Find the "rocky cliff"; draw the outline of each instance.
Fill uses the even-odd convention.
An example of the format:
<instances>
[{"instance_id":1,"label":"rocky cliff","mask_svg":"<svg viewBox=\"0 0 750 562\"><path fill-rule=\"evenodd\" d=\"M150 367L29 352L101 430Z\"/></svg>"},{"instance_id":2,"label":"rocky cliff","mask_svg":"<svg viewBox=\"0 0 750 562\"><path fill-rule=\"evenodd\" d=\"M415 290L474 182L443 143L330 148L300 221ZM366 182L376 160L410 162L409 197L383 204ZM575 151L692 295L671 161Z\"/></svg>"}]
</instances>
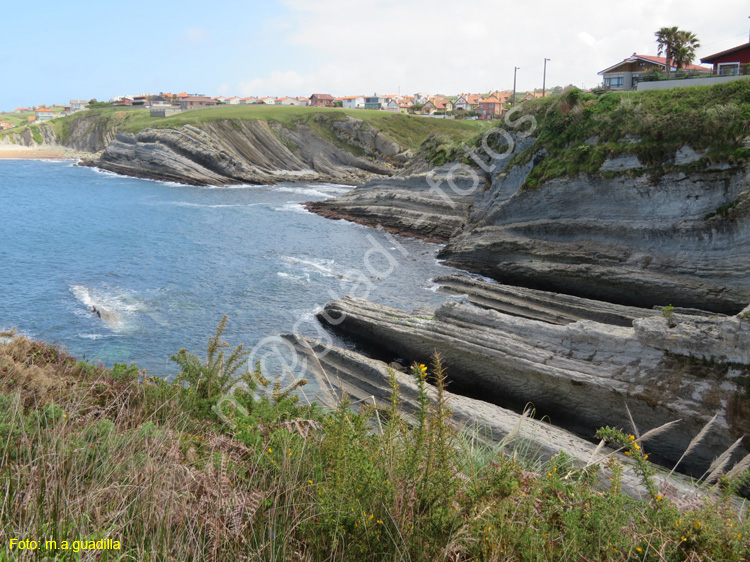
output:
<instances>
[{"instance_id":1,"label":"rocky cliff","mask_svg":"<svg viewBox=\"0 0 750 562\"><path fill-rule=\"evenodd\" d=\"M750 140L746 137L750 124L740 110L750 91L750 79L746 85L700 90L704 106L686 108L678 89L666 101L659 96L618 97L613 94L585 101L574 97L542 102L538 110L528 109L526 116L540 119L532 137L519 136L503 121L498 127L511 130L512 150L488 147L486 142L449 152L461 163L445 164L428 173L371 180L341 197L309 206L314 212L381 226L389 230L447 242L440 255L447 263L509 284L641 307L672 305L735 314L750 301Z\"/></svg>"},{"instance_id":2,"label":"rocky cliff","mask_svg":"<svg viewBox=\"0 0 750 562\"><path fill-rule=\"evenodd\" d=\"M325 138L309 125L303 124L288 128L274 122L263 120L234 121L209 121L199 127L184 125L177 129L148 129L135 134L118 132L114 140L108 144L98 159L91 160L90 164L121 174L199 185L217 185L243 183L272 184L284 181L322 181L349 184L359 183L374 175L392 175L394 166L405 159L403 148L380 135L373 135L370 139L360 140L354 135L357 123L353 119L351 128L331 128L330 138Z\"/></svg>"},{"instance_id":3,"label":"rocky cliff","mask_svg":"<svg viewBox=\"0 0 750 562\"><path fill-rule=\"evenodd\" d=\"M28 146L51 145L67 149L82 157L84 165L94 166L125 175L197 185L219 185L243 183L273 184L285 181L335 182L345 184L357 184L374 177L388 177L404 167L411 159L412 153L408 146L421 135L429 135L431 120L423 120L416 135L402 116L382 115L368 121L337 112L295 112L295 108L247 108L227 109L229 118L224 118L224 108L180 114L171 119L150 119L145 110L113 111L108 109L84 112L46 124L42 124L3 134L0 140Z\"/></svg>"}]
</instances>

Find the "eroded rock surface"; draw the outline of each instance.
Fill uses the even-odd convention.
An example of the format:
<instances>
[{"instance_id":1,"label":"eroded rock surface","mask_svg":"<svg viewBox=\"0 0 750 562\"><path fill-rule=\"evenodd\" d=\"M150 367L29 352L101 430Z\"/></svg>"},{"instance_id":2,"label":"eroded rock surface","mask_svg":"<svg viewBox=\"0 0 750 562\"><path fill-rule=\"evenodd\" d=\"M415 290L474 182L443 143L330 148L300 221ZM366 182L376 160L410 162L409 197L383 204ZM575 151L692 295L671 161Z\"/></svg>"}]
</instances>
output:
<instances>
[{"instance_id":1,"label":"eroded rock surface","mask_svg":"<svg viewBox=\"0 0 750 562\"><path fill-rule=\"evenodd\" d=\"M309 126L302 124L293 129L263 120L205 122L201 128L185 125L178 129L148 129L135 134L118 132L115 140L107 144L99 159L88 163L121 174L199 185L219 185L243 183L258 184L273 184L285 181L319 181L353 184L363 181L374 175L391 175L394 168L375 158L360 157L320 136ZM392 143L387 146L390 153L398 146ZM377 157L377 148L373 145L371 154Z\"/></svg>"},{"instance_id":2,"label":"eroded rock surface","mask_svg":"<svg viewBox=\"0 0 750 562\"><path fill-rule=\"evenodd\" d=\"M630 327L617 326L586 320L560 325L528 319L454 302L443 305L431 316L417 315L348 297L328 304L318 318L335 329L381 350L388 350L395 356L426 363L436 350L443 356L456 391L489 400L496 404L519 411L532 402L540 415L549 415L552 423L591 437L599 427L609 425L628 427L626 404L639 428L646 430L677 419L682 420L672 431L656 439L654 449L666 462L675 462L706 423L718 412L719 418L702 446L685 461L684 468L698 475L735 440L747 431L749 404L740 381L741 372L721 369L696 372L684 366L700 359L687 355L679 361ZM706 339L704 349L724 349L729 342L718 332L713 339ZM668 330L666 318L650 317L645 322L661 323ZM694 316L684 316L679 321L697 323Z\"/></svg>"},{"instance_id":3,"label":"eroded rock surface","mask_svg":"<svg viewBox=\"0 0 750 562\"><path fill-rule=\"evenodd\" d=\"M479 307L491 309L513 315L555 324L567 324L582 320L592 320L603 323L631 327L634 319L652 316L662 316L661 312L650 309L631 307L561 294L495 283L462 275L435 277L434 282L439 284L441 292L457 295L464 295L469 302Z\"/></svg>"},{"instance_id":4,"label":"eroded rock surface","mask_svg":"<svg viewBox=\"0 0 750 562\"><path fill-rule=\"evenodd\" d=\"M543 421L478 400L447 392L452 421L460 429L466 429L471 434L491 444L502 444L505 454L517 453L535 461L545 462L563 451L575 465L581 467L601 462L604 457L613 454L611 450L605 449L597 453L595 444ZM394 370L389 371L388 365L355 352L330 345L299 335L282 336L292 344L296 353L306 360L308 373L315 377L336 396L347 395L354 401L377 405L386 409L390 407L391 387L391 373L399 385L400 411L414 422L419 407L418 402L419 391L413 376ZM638 498L645 496L645 489L627 457L617 454L617 458L625 467L623 478L623 492ZM683 493L695 493L694 489L677 475L667 479L670 487ZM605 488L610 483L605 470L599 477ZM437 391L428 385L428 397L434 402Z\"/></svg>"}]
</instances>

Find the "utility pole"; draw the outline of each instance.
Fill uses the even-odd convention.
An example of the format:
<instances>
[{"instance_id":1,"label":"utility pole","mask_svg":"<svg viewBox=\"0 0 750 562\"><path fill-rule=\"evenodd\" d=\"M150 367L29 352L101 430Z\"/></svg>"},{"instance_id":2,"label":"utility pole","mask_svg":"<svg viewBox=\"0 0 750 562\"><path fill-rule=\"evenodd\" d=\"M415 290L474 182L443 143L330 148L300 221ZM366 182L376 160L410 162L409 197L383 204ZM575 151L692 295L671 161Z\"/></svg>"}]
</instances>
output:
<instances>
[{"instance_id":1,"label":"utility pole","mask_svg":"<svg viewBox=\"0 0 750 562\"><path fill-rule=\"evenodd\" d=\"M551 60L552 59L546 58L544 60L544 70L543 79L542 98L546 97L545 96L546 80L546 70L547 62Z\"/></svg>"},{"instance_id":2,"label":"utility pole","mask_svg":"<svg viewBox=\"0 0 750 562\"><path fill-rule=\"evenodd\" d=\"M515 107L516 103L516 78L517 70L521 68L519 67L514 67L514 81L513 92L512 103L512 107Z\"/></svg>"}]
</instances>

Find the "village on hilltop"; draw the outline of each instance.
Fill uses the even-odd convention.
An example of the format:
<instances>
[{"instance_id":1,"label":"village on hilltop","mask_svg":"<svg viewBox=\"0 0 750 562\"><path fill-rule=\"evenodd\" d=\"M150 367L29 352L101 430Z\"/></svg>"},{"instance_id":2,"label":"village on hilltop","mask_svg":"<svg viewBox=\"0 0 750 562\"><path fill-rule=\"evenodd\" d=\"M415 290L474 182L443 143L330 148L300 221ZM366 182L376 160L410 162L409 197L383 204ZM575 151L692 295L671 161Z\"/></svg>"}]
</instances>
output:
<instances>
[{"instance_id":1,"label":"village on hilltop","mask_svg":"<svg viewBox=\"0 0 750 562\"><path fill-rule=\"evenodd\" d=\"M115 96L107 102L76 99L65 105L18 107L0 121L0 131L30 123L34 124L69 115L92 107L111 106L126 108L149 108L151 117L165 117L186 111L227 106L262 105L377 110L395 113L454 119L469 119L488 120L501 118L515 105L564 91L562 87L557 86L548 90L544 87L532 91L498 90L480 94L463 93L453 96L438 94L417 93L413 95L350 95L338 97L323 93L315 93L308 97L266 97L209 96L187 92ZM712 67L691 64L693 59L682 61L659 56L633 54L599 72L603 82L595 91L618 91L659 89L707 84L743 78L750 75L750 42L704 57L700 61Z\"/></svg>"}]
</instances>

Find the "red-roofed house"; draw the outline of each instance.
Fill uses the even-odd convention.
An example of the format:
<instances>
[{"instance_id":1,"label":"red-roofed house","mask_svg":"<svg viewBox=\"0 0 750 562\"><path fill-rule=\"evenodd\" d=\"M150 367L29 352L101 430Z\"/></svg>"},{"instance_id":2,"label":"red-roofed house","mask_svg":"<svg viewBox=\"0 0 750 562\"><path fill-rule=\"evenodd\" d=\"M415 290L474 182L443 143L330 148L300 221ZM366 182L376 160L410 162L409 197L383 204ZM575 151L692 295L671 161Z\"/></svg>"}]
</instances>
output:
<instances>
[{"instance_id":1,"label":"red-roofed house","mask_svg":"<svg viewBox=\"0 0 750 562\"><path fill-rule=\"evenodd\" d=\"M603 84L605 89L616 90L630 90L635 89L637 84L643 79L643 75L649 70L654 68L659 69L666 70L666 58L647 55L639 55L633 52L633 55L614 65L597 73L603 76ZM691 64L682 68L685 70L708 72L711 70L706 67ZM671 71L676 71L677 69L672 60L670 66Z\"/></svg>"},{"instance_id":2,"label":"red-roofed house","mask_svg":"<svg viewBox=\"0 0 750 562\"><path fill-rule=\"evenodd\" d=\"M750 63L750 42L718 53L701 58L701 62L708 63L713 65L713 74L726 75L734 75L747 73Z\"/></svg>"},{"instance_id":3,"label":"red-roofed house","mask_svg":"<svg viewBox=\"0 0 750 562\"><path fill-rule=\"evenodd\" d=\"M459 111L472 111L476 109L481 99L481 95L477 94L462 94L458 96L458 97L454 105L454 108Z\"/></svg>"},{"instance_id":4,"label":"red-roofed house","mask_svg":"<svg viewBox=\"0 0 750 562\"><path fill-rule=\"evenodd\" d=\"M17 113L15 114L29 112L31 111L31 108L27 107L19 107L14 110L13 113Z\"/></svg>"},{"instance_id":5,"label":"red-roofed house","mask_svg":"<svg viewBox=\"0 0 750 562\"><path fill-rule=\"evenodd\" d=\"M335 100L332 95L326 94L313 94L310 98L310 106L317 107L335 107Z\"/></svg>"},{"instance_id":6,"label":"red-roofed house","mask_svg":"<svg viewBox=\"0 0 750 562\"><path fill-rule=\"evenodd\" d=\"M15 126L10 122L4 121L0 121L0 130L3 130L12 128Z\"/></svg>"},{"instance_id":7,"label":"red-roofed house","mask_svg":"<svg viewBox=\"0 0 750 562\"><path fill-rule=\"evenodd\" d=\"M35 110L35 116L37 121L46 121L50 120L55 117L54 111L50 109L41 108Z\"/></svg>"},{"instance_id":8,"label":"red-roofed house","mask_svg":"<svg viewBox=\"0 0 750 562\"><path fill-rule=\"evenodd\" d=\"M494 96L490 97L479 101L477 112L478 118L482 120L488 120L500 117L503 111L503 102Z\"/></svg>"}]
</instances>

